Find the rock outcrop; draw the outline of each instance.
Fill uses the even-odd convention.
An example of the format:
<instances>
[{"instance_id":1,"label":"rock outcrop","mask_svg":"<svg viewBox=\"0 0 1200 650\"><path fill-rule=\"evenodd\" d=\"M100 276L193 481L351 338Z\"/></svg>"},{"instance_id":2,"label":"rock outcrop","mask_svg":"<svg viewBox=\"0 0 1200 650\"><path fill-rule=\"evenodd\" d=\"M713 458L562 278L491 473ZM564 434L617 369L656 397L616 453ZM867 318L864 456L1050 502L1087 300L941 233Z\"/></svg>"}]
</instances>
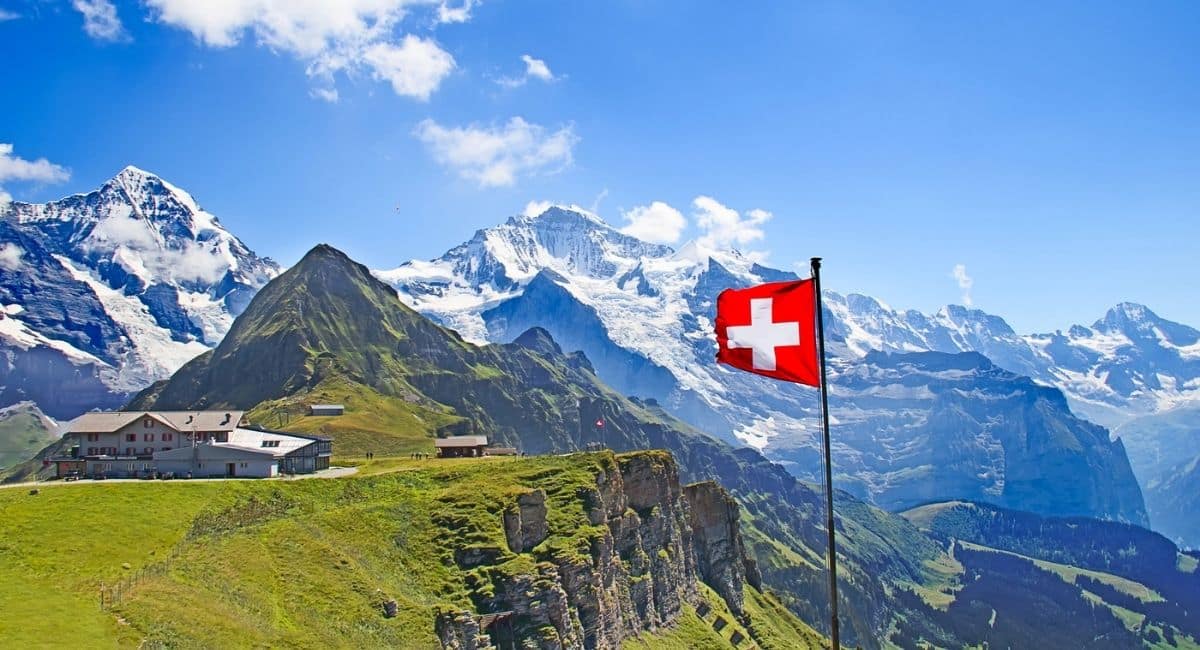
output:
<instances>
[{"instance_id":1,"label":"rock outcrop","mask_svg":"<svg viewBox=\"0 0 1200 650\"><path fill-rule=\"evenodd\" d=\"M549 533L549 528L547 520L546 494L541 488L518 496L515 504L504 510L503 521L508 548L516 553L528 552L545 540Z\"/></svg>"},{"instance_id":2,"label":"rock outcrop","mask_svg":"<svg viewBox=\"0 0 1200 650\"><path fill-rule=\"evenodd\" d=\"M504 563L477 567L469 584L479 613L513 612L504 625L485 630L495 645L552 650L571 648L617 648L626 638L672 626L687 605L701 604L697 581L704 580L727 601L732 611L741 613L744 583L758 584L758 574L746 555L739 532L737 503L714 482L681 487L675 460L665 452L644 452L618 457L600 467L593 486L580 491L578 495L591 526L573 548L542 544L548 533L546 492L537 489L520 495L501 514L508 547L519 556ZM466 649L460 638L484 633L439 619L439 637ZM443 630L460 630L447 637Z\"/></svg>"},{"instance_id":3,"label":"rock outcrop","mask_svg":"<svg viewBox=\"0 0 1200 650\"><path fill-rule=\"evenodd\" d=\"M738 505L732 496L715 482L707 481L690 485L685 488L685 495L690 507L690 525L693 536L697 567L701 578L725 600L732 612L739 615L743 613L743 586L748 583L761 590L761 578L755 562L746 552L740 533Z\"/></svg>"},{"instance_id":4,"label":"rock outcrop","mask_svg":"<svg viewBox=\"0 0 1200 650\"><path fill-rule=\"evenodd\" d=\"M477 619L471 612L455 609L438 610L435 619L435 632L444 650L496 650L488 635L483 633Z\"/></svg>"}]
</instances>

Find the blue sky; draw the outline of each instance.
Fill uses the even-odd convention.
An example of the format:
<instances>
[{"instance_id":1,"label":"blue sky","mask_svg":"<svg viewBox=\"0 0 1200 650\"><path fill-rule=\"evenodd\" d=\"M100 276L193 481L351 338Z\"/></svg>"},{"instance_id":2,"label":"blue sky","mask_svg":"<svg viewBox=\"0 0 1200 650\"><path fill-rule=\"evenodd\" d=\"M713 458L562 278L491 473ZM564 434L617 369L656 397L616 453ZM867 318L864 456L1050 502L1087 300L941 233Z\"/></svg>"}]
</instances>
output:
<instances>
[{"instance_id":1,"label":"blue sky","mask_svg":"<svg viewBox=\"0 0 1200 650\"><path fill-rule=\"evenodd\" d=\"M224 0L221 12L201 0L0 0L0 143L13 145L0 185L17 200L40 201L95 187L128 163L150 170L186 189L254 249L289 265L315 243L329 241L375 269L434 256L537 200L591 206L614 226L638 216L642 230L664 240L706 237L764 255L779 268L822 254L829 288L872 294L897 307L931 310L963 298L952 269L963 264L974 306L1005 316L1019 331L1045 331L1094 320L1118 300L1142 301L1166 317L1200 326L1197 262L1200 251L1200 3L967 3L667 2L628 0L602 3L492 0L444 5L387 0L348 0L303 14L256 0ZM63 173L39 173L30 166L43 158Z\"/></svg>"}]
</instances>

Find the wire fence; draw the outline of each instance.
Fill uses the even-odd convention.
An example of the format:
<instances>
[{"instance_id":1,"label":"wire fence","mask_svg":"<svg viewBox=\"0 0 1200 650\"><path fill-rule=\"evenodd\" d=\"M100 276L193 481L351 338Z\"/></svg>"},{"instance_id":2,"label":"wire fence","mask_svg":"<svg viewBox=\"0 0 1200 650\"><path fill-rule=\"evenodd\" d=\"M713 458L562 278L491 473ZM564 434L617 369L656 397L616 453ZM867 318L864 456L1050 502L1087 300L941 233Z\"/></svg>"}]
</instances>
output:
<instances>
[{"instance_id":1,"label":"wire fence","mask_svg":"<svg viewBox=\"0 0 1200 650\"><path fill-rule=\"evenodd\" d=\"M189 539L185 538L176 543L163 559L146 565L128 574L113 584L100 583L98 595L100 611L110 611L124 602L136 587L148 579L165 575L173 562L179 558L185 546Z\"/></svg>"}]
</instances>

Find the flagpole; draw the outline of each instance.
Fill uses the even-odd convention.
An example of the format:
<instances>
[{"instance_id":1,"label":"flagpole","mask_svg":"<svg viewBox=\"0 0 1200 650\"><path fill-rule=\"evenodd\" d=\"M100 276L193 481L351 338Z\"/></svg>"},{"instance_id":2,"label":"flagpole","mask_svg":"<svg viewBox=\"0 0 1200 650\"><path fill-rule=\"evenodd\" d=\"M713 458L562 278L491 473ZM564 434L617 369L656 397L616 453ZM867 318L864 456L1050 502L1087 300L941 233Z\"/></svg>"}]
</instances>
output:
<instances>
[{"instance_id":1,"label":"flagpole","mask_svg":"<svg viewBox=\"0 0 1200 650\"><path fill-rule=\"evenodd\" d=\"M811 262L811 272L814 283L815 306L820 372L820 389L822 422L828 541L828 568L831 611L831 645L834 650L840 650L838 610L834 508L830 442L828 398L823 319L823 309L820 278L821 257L812 257Z\"/></svg>"}]
</instances>

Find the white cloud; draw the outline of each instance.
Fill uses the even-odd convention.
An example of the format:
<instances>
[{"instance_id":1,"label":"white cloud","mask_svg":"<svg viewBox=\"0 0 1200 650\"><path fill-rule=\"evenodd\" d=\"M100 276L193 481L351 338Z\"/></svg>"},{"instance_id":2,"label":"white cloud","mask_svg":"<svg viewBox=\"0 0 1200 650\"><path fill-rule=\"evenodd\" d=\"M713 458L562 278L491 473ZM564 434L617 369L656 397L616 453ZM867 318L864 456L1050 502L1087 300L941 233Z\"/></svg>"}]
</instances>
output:
<instances>
[{"instance_id":1,"label":"white cloud","mask_svg":"<svg viewBox=\"0 0 1200 650\"><path fill-rule=\"evenodd\" d=\"M9 143L0 143L0 206L5 205L11 201L11 195L4 191L2 184L8 181L30 181L50 183L62 182L69 179L70 175L68 170L43 158L31 161L13 155L14 146Z\"/></svg>"},{"instance_id":2,"label":"white cloud","mask_svg":"<svg viewBox=\"0 0 1200 650\"><path fill-rule=\"evenodd\" d=\"M20 17L20 14L7 10L3 8L0 8L0 22L6 22L4 21L14 20Z\"/></svg>"},{"instance_id":3,"label":"white cloud","mask_svg":"<svg viewBox=\"0 0 1200 650\"><path fill-rule=\"evenodd\" d=\"M16 243L6 242L0 246L0 267L13 272L19 268L23 255L23 251Z\"/></svg>"},{"instance_id":4,"label":"white cloud","mask_svg":"<svg viewBox=\"0 0 1200 650\"><path fill-rule=\"evenodd\" d=\"M329 91L336 73L354 74L365 71L376 79L389 82L397 94L425 100L455 68L455 60L431 38L395 34L412 6L432 4L429 0L144 0L153 9L155 20L189 31L204 44L214 47L229 47L238 44L247 33L253 34L258 43L275 51L291 54L307 64L307 74L325 82L320 90ZM474 1L454 7L444 4L435 8L440 22L466 21ZM327 100L328 92L313 95Z\"/></svg>"},{"instance_id":5,"label":"white cloud","mask_svg":"<svg viewBox=\"0 0 1200 650\"><path fill-rule=\"evenodd\" d=\"M526 205L522 212L522 215L528 217L535 217L540 215L554 205L554 203L550 201L541 201L531 200Z\"/></svg>"},{"instance_id":6,"label":"white cloud","mask_svg":"<svg viewBox=\"0 0 1200 650\"><path fill-rule=\"evenodd\" d=\"M445 1L441 2L437 9L437 23L462 23L467 22L470 18L470 14L474 7L478 4L477 0L464 0L461 4L454 6L450 3Z\"/></svg>"},{"instance_id":7,"label":"white cloud","mask_svg":"<svg viewBox=\"0 0 1200 650\"><path fill-rule=\"evenodd\" d=\"M28 161L17 156L13 156L14 146L9 143L0 143L0 182L11 180L26 181L61 182L69 179L70 175L66 169L43 158L33 161Z\"/></svg>"},{"instance_id":8,"label":"white cloud","mask_svg":"<svg viewBox=\"0 0 1200 650\"><path fill-rule=\"evenodd\" d=\"M687 220L681 212L673 207L661 201L655 201L647 206L639 206L621 214L629 224L619 230L623 233L651 243L668 244L677 242L687 224Z\"/></svg>"},{"instance_id":9,"label":"white cloud","mask_svg":"<svg viewBox=\"0 0 1200 650\"><path fill-rule=\"evenodd\" d=\"M463 127L445 127L430 119L423 120L414 131L414 135L424 144L437 162L457 173L460 177L477 182L482 187L512 186L519 177L544 173L553 173L569 166L573 160L573 149L579 140L570 124L550 133L544 126L530 123L519 117L514 117L504 124L488 126L473 124Z\"/></svg>"},{"instance_id":10,"label":"white cloud","mask_svg":"<svg viewBox=\"0 0 1200 650\"><path fill-rule=\"evenodd\" d=\"M532 79L536 79L548 83L557 81L562 78L553 74L544 60L535 58L528 54L523 54L520 59L525 63L526 69L521 77L502 77L496 80L499 84L508 88L514 88L522 86Z\"/></svg>"},{"instance_id":11,"label":"white cloud","mask_svg":"<svg viewBox=\"0 0 1200 650\"><path fill-rule=\"evenodd\" d=\"M955 265L952 271L952 276L956 281L960 290L962 291L961 299L964 305L968 307L972 306L973 302L971 294L973 286L973 279L968 274L965 265L960 263Z\"/></svg>"},{"instance_id":12,"label":"white cloud","mask_svg":"<svg viewBox=\"0 0 1200 650\"><path fill-rule=\"evenodd\" d=\"M760 209L747 210L744 215L710 197L701 195L693 200L695 222L703 234L698 240L700 244L713 249L740 248L757 241L764 240L765 234L761 226L773 216L770 212ZM743 251L749 257L757 259L765 259L766 252Z\"/></svg>"},{"instance_id":13,"label":"white cloud","mask_svg":"<svg viewBox=\"0 0 1200 650\"><path fill-rule=\"evenodd\" d=\"M330 88L316 87L310 90L310 96L331 103L339 103L339 94L337 88Z\"/></svg>"},{"instance_id":14,"label":"white cloud","mask_svg":"<svg viewBox=\"0 0 1200 650\"><path fill-rule=\"evenodd\" d=\"M363 60L372 68L374 78L389 81L397 95L414 97L424 101L437 89L441 82L456 66L452 56L443 50L433 40L407 35L398 46L388 43L377 43L369 47L363 54Z\"/></svg>"},{"instance_id":15,"label":"white cloud","mask_svg":"<svg viewBox=\"0 0 1200 650\"><path fill-rule=\"evenodd\" d=\"M526 77L531 78L535 78L547 82L554 81L556 78L551 72L544 60L537 59L525 53L521 58L526 65Z\"/></svg>"},{"instance_id":16,"label":"white cloud","mask_svg":"<svg viewBox=\"0 0 1200 650\"><path fill-rule=\"evenodd\" d=\"M110 0L73 0L72 5L84 17L84 30L88 35L97 40L116 41L128 38L125 30L118 16L116 8Z\"/></svg>"}]
</instances>

